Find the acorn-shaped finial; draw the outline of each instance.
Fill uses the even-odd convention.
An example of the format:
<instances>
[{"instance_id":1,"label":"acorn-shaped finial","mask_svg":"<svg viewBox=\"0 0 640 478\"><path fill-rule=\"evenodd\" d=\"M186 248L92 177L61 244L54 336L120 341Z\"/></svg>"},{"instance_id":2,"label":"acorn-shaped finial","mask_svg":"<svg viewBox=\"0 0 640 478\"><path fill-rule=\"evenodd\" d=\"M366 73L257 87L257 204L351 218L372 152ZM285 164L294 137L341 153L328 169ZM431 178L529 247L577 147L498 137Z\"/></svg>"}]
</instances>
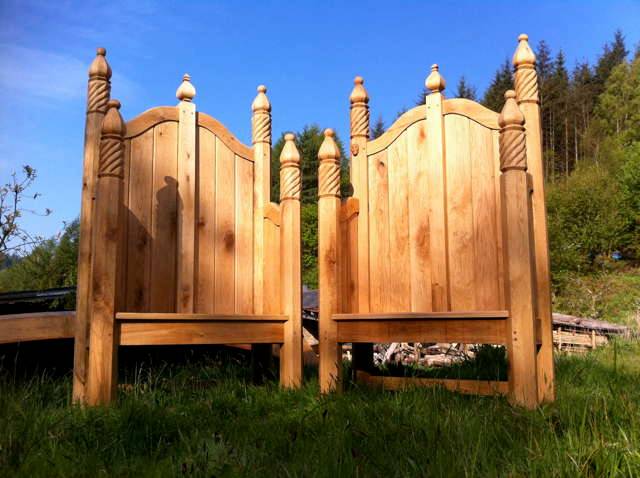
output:
<instances>
[{"instance_id":1,"label":"acorn-shaped finial","mask_svg":"<svg viewBox=\"0 0 640 478\"><path fill-rule=\"evenodd\" d=\"M528 35L524 34L520 34L518 38L519 43L514 54L513 59L513 64L516 68L522 65L534 65L536 60L535 55L533 51L530 47L528 41Z\"/></svg>"},{"instance_id":2,"label":"acorn-shaped finial","mask_svg":"<svg viewBox=\"0 0 640 478\"><path fill-rule=\"evenodd\" d=\"M285 143L280 156L280 160L281 164L293 163L298 164L300 163L300 155L298 150L295 144L295 137L293 133L288 133L284 135Z\"/></svg>"},{"instance_id":3,"label":"acorn-shaped finial","mask_svg":"<svg viewBox=\"0 0 640 478\"><path fill-rule=\"evenodd\" d=\"M446 88L446 82L439 72L439 68L437 64L433 64L431 68L431 72L425 81L425 85L432 93L441 92Z\"/></svg>"},{"instance_id":4,"label":"acorn-shaped finial","mask_svg":"<svg viewBox=\"0 0 640 478\"><path fill-rule=\"evenodd\" d=\"M92 62L89 68L88 73L90 78L100 77L110 79L112 75L112 71L106 59L106 49L101 47L97 48L96 56Z\"/></svg>"},{"instance_id":5,"label":"acorn-shaped finial","mask_svg":"<svg viewBox=\"0 0 640 478\"><path fill-rule=\"evenodd\" d=\"M186 101L190 102L194 98L196 94L196 90L192 83L191 84L191 79L190 75L185 73L183 76L183 80L176 92L176 97L181 101Z\"/></svg>"},{"instance_id":6,"label":"acorn-shaped finial","mask_svg":"<svg viewBox=\"0 0 640 478\"><path fill-rule=\"evenodd\" d=\"M260 85L256 88L258 93L254 100L252 104L252 112L261 111L270 111L271 107L270 103L266 94L267 90L266 85Z\"/></svg>"},{"instance_id":7,"label":"acorn-shaped finial","mask_svg":"<svg viewBox=\"0 0 640 478\"><path fill-rule=\"evenodd\" d=\"M354 80L354 87L351 93L350 97L350 101L352 104L360 102L368 103L369 99L368 94L364 86L363 87L364 79L360 76L356 76Z\"/></svg>"},{"instance_id":8,"label":"acorn-shaped finial","mask_svg":"<svg viewBox=\"0 0 640 478\"><path fill-rule=\"evenodd\" d=\"M122 117L119 111L121 106L120 102L115 99L111 99L108 103L105 117L104 118L102 126L102 135L120 135L124 134L125 125Z\"/></svg>"},{"instance_id":9,"label":"acorn-shaped finial","mask_svg":"<svg viewBox=\"0 0 640 478\"><path fill-rule=\"evenodd\" d=\"M505 101L502 111L498 119L498 122L501 128L512 125L524 125L525 119L516 101L516 94L514 90L507 90L504 95Z\"/></svg>"},{"instance_id":10,"label":"acorn-shaped finial","mask_svg":"<svg viewBox=\"0 0 640 478\"><path fill-rule=\"evenodd\" d=\"M324 132L324 139L322 143L318 153L318 157L320 160L327 159L336 159L336 160L340 158L340 151L334 139L335 135L334 131L330 128L326 128Z\"/></svg>"}]
</instances>

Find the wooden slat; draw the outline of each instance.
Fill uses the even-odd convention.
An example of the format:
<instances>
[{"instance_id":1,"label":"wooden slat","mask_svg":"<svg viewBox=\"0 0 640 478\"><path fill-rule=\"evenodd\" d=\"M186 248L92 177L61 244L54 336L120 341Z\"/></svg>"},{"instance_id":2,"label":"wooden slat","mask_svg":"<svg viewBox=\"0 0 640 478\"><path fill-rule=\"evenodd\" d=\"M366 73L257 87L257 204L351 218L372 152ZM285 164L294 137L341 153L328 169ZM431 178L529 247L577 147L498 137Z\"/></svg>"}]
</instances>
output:
<instances>
[{"instance_id":1,"label":"wooden slat","mask_svg":"<svg viewBox=\"0 0 640 478\"><path fill-rule=\"evenodd\" d=\"M253 162L244 159L235 155L236 170L235 175L235 215L236 230L235 253L235 313L254 313L253 268L253 191L254 183Z\"/></svg>"},{"instance_id":2,"label":"wooden slat","mask_svg":"<svg viewBox=\"0 0 640 478\"><path fill-rule=\"evenodd\" d=\"M446 152L447 156L446 167L447 215L448 232L449 284L451 302L450 306L451 310L472 310L476 308L475 302L474 247L471 171L471 156L469 136L469 122L467 118L455 115L445 117Z\"/></svg>"},{"instance_id":3,"label":"wooden slat","mask_svg":"<svg viewBox=\"0 0 640 478\"><path fill-rule=\"evenodd\" d=\"M235 228L235 154L216 136L216 162L215 187L216 191L215 232L216 241L215 246L215 273L214 296L214 312L219 313L233 313L235 306L235 249L236 245Z\"/></svg>"},{"instance_id":4,"label":"wooden slat","mask_svg":"<svg viewBox=\"0 0 640 478\"><path fill-rule=\"evenodd\" d=\"M386 285L390 293L389 310L410 310L411 304L411 274L409 233L410 235L409 212L409 191L407 145L407 133L399 136L396 141L389 146L387 156L388 171L389 217L389 264L389 281Z\"/></svg>"},{"instance_id":5,"label":"wooden slat","mask_svg":"<svg viewBox=\"0 0 640 478\"><path fill-rule=\"evenodd\" d=\"M4 315L0 316L0 343L9 343L53 339L74 338L74 329L75 311L64 311L62 312L48 312Z\"/></svg>"},{"instance_id":6,"label":"wooden slat","mask_svg":"<svg viewBox=\"0 0 640 478\"><path fill-rule=\"evenodd\" d=\"M144 133L153 127L164 122L178 122L178 109L174 107L164 106L162 107L154 107L144 112L127 122L125 136L127 138L132 138Z\"/></svg>"},{"instance_id":7,"label":"wooden slat","mask_svg":"<svg viewBox=\"0 0 640 478\"><path fill-rule=\"evenodd\" d=\"M121 345L134 345L223 344L272 343L281 343L283 339L283 323L257 322L250 325L243 321L229 322L190 322L186 321L178 323L148 323L124 322L120 324Z\"/></svg>"},{"instance_id":8,"label":"wooden slat","mask_svg":"<svg viewBox=\"0 0 640 478\"><path fill-rule=\"evenodd\" d=\"M430 173L428 169L426 141L428 141L425 121L420 121L410 126L407 131L408 185L410 196L408 203L409 207L409 233L410 267L411 311L428 311L432 309L431 272L429 235L430 237L429 215L428 177Z\"/></svg>"},{"instance_id":9,"label":"wooden slat","mask_svg":"<svg viewBox=\"0 0 640 478\"><path fill-rule=\"evenodd\" d=\"M152 225L150 277L150 310L161 312L170 312L175 310L176 286L176 267L177 241L176 232L177 210L177 124L173 122L166 122L155 126L152 205Z\"/></svg>"},{"instance_id":10,"label":"wooden slat","mask_svg":"<svg viewBox=\"0 0 640 478\"><path fill-rule=\"evenodd\" d=\"M214 282L215 260L215 245L216 241L215 232L216 193L215 184L215 167L216 163L215 148L216 142L215 137L208 129L198 128L199 139L198 144L198 162L199 172L198 195L199 199L198 208L198 262L197 277L196 312L205 313L214 313Z\"/></svg>"},{"instance_id":11,"label":"wooden slat","mask_svg":"<svg viewBox=\"0 0 640 478\"><path fill-rule=\"evenodd\" d=\"M499 114L474 101L462 98L452 98L444 101L443 108L443 115L458 115L463 116L487 128L495 130L499 130L498 118Z\"/></svg>"},{"instance_id":12,"label":"wooden slat","mask_svg":"<svg viewBox=\"0 0 640 478\"><path fill-rule=\"evenodd\" d=\"M264 245L265 249L264 266L265 279L264 286L264 313L279 313L281 309L280 299L281 287L280 281L281 273L280 248L280 217L279 205L270 202L265 209L264 226Z\"/></svg>"},{"instance_id":13,"label":"wooden slat","mask_svg":"<svg viewBox=\"0 0 640 478\"><path fill-rule=\"evenodd\" d=\"M390 274L389 252L390 248L389 239L389 213L387 152L386 150L368 157L369 171L369 245L370 309L376 311L387 311L390 303L389 296Z\"/></svg>"},{"instance_id":14,"label":"wooden slat","mask_svg":"<svg viewBox=\"0 0 640 478\"><path fill-rule=\"evenodd\" d=\"M357 374L357 381L373 386L381 387L386 390L405 390L412 387L439 386L458 393L481 395L504 395L508 393L508 381L469 380L430 378L376 376L360 372Z\"/></svg>"},{"instance_id":15,"label":"wooden slat","mask_svg":"<svg viewBox=\"0 0 640 478\"><path fill-rule=\"evenodd\" d=\"M481 310L494 310L501 307L500 301L498 255L497 216L495 182L495 162L493 148L492 130L474 122L469 123L471 161L471 167L473 234L475 308Z\"/></svg>"},{"instance_id":16,"label":"wooden slat","mask_svg":"<svg viewBox=\"0 0 640 478\"><path fill-rule=\"evenodd\" d=\"M338 328L338 342L451 342L472 343L505 344L507 337L507 320L483 319L444 319L438 318L417 320L410 319L350 320L336 321Z\"/></svg>"},{"instance_id":17,"label":"wooden slat","mask_svg":"<svg viewBox=\"0 0 640 478\"><path fill-rule=\"evenodd\" d=\"M127 310L134 311L145 311L149 310L151 250L151 214L153 179L153 146L154 130L148 130L143 134L131 140L128 215L127 269L126 292L127 296L126 305Z\"/></svg>"},{"instance_id":18,"label":"wooden slat","mask_svg":"<svg viewBox=\"0 0 640 478\"><path fill-rule=\"evenodd\" d=\"M460 319L469 320L483 320L490 319L503 320L509 317L508 311L504 310L481 310L477 311L457 311L435 312L413 312L365 313L351 313L335 314L332 316L333 320L342 321L391 320L435 320L439 319L446 320Z\"/></svg>"},{"instance_id":19,"label":"wooden slat","mask_svg":"<svg viewBox=\"0 0 640 478\"><path fill-rule=\"evenodd\" d=\"M178 185L179 211L177 225L177 236L178 240L176 309L181 312L194 312L196 256L196 229L197 199L196 194L197 178L196 135L196 117L195 104L188 101L181 101L178 105L179 114L178 137Z\"/></svg>"},{"instance_id":20,"label":"wooden slat","mask_svg":"<svg viewBox=\"0 0 640 478\"><path fill-rule=\"evenodd\" d=\"M120 312L116 314L116 320L127 321L218 321L242 321L246 322L257 321L262 321L283 322L289 319L286 315L257 315L235 314L224 315L195 313L191 314L179 313L140 313Z\"/></svg>"},{"instance_id":21,"label":"wooden slat","mask_svg":"<svg viewBox=\"0 0 640 478\"><path fill-rule=\"evenodd\" d=\"M382 135L375 139L368 142L367 147L367 151L369 155L377 153L385 149L391 144L408 128L413 124L424 119L425 107L424 105L419 105L409 110L401 115Z\"/></svg>"},{"instance_id":22,"label":"wooden slat","mask_svg":"<svg viewBox=\"0 0 640 478\"><path fill-rule=\"evenodd\" d=\"M500 174L499 132L495 130L492 134L493 158L495 185L496 223L497 245L498 279L499 308L506 308L505 293L505 280L504 276L505 272L504 264L503 227L500 183Z\"/></svg>"}]
</instances>

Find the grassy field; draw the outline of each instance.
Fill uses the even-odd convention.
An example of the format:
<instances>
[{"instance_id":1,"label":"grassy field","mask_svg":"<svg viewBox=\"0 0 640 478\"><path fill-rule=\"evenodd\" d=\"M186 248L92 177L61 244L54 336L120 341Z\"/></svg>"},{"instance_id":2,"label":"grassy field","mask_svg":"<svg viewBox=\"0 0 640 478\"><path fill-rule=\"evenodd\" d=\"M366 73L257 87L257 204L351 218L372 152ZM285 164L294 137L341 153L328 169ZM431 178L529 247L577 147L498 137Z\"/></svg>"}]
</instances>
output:
<instances>
[{"instance_id":1,"label":"grassy field","mask_svg":"<svg viewBox=\"0 0 640 478\"><path fill-rule=\"evenodd\" d=\"M109 408L85 409L69 406L70 376L53 378L43 374L20 380L6 368L0 376L0 475L32 477L111 476L372 476L452 476L461 477L484 476L640 476L640 343L617 343L585 357L558 357L558 402L531 412L512 407L503 399L462 396L439 389L417 389L401 393L380 392L351 386L346 393L323 398L317 395L317 381L312 371L303 390L292 392L281 391L274 383L258 386L249 385L248 368L238 361L222 364L216 357L181 366L138 367L126 378L130 385L121 392L117 405Z\"/></svg>"}]
</instances>

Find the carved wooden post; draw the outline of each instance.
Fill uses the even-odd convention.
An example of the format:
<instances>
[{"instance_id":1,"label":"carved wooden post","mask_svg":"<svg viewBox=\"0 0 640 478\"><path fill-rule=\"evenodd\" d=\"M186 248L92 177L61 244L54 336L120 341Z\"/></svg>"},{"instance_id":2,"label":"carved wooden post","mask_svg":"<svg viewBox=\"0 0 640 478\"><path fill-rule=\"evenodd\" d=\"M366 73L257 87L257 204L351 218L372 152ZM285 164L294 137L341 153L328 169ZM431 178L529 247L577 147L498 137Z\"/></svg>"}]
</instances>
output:
<instances>
[{"instance_id":1,"label":"carved wooden post","mask_svg":"<svg viewBox=\"0 0 640 478\"><path fill-rule=\"evenodd\" d=\"M369 139L370 125L369 97L364 85L363 77L357 76L354 80L354 87L350 96L350 128L351 146L350 177L354 192L353 196L359 199L358 232L358 261L356 285L357 296L356 309L351 311L365 313L370 312L369 289L369 250L368 223L369 219L368 210L368 176L367 143ZM359 370L370 372L373 367L373 344L368 343L353 344L353 353L352 366L354 374Z\"/></svg>"},{"instance_id":2,"label":"carved wooden post","mask_svg":"<svg viewBox=\"0 0 640 478\"><path fill-rule=\"evenodd\" d=\"M281 301L282 313L287 315L289 319L285 325L284 340L280 355L281 385L288 387L299 387L302 382L302 320L301 316L302 306L300 203L301 197L301 186L300 155L294 143L294 134L285 134L285 142L280 159L281 240Z\"/></svg>"},{"instance_id":3,"label":"carved wooden post","mask_svg":"<svg viewBox=\"0 0 640 478\"><path fill-rule=\"evenodd\" d=\"M267 88L261 84L257 89L258 93L252 104L252 138L254 161L254 273L253 281L254 285L254 310L255 314L270 313L280 313L280 310L271 309L269 305L278 301L265 301L265 253L265 220L264 216L265 208L270 202L271 176L270 172L272 127L271 122L271 105L266 94ZM252 344L252 364L254 379L259 382L270 368L272 359L272 347L268 344Z\"/></svg>"},{"instance_id":4,"label":"carved wooden post","mask_svg":"<svg viewBox=\"0 0 640 478\"><path fill-rule=\"evenodd\" d=\"M550 285L550 269L544 185L544 172L541 136L541 125L537 78L535 66L536 58L528 43L528 36L523 34L518 37L519 43L513 58L513 63L516 68L515 77L515 86L517 101L525 119L527 161L533 187L532 204L534 245L535 249L538 317L541 321L541 344L537 360L538 388L538 397L540 401L549 402L555 400L555 388L553 354L553 334Z\"/></svg>"},{"instance_id":5,"label":"carved wooden post","mask_svg":"<svg viewBox=\"0 0 640 478\"><path fill-rule=\"evenodd\" d=\"M184 74L182 82L175 93L180 102L177 106L179 115L178 132L178 195L181 206L178 213L177 230L177 248L178 252L176 308L179 313L194 313L195 279L195 262L197 217L196 178L196 106L192 101L196 94L196 90L192 83L189 74Z\"/></svg>"},{"instance_id":6,"label":"carved wooden post","mask_svg":"<svg viewBox=\"0 0 640 478\"><path fill-rule=\"evenodd\" d=\"M91 405L107 403L113 398L116 386L118 333L115 323L117 283L117 269L118 245L120 237L119 222L123 207L124 147L123 140L125 125L119 112L120 104L117 100L111 100L103 123L96 188L93 237L94 248L92 266L92 291L90 341L87 381L86 400Z\"/></svg>"},{"instance_id":7,"label":"carved wooden post","mask_svg":"<svg viewBox=\"0 0 640 478\"><path fill-rule=\"evenodd\" d=\"M500 152L501 185L505 276L505 296L510 314L508 339L510 396L514 402L528 408L534 408L538 403L536 372L535 315L535 268L532 238L531 198L527 174L527 164L524 123L524 118L515 100L515 92L510 90L505 93L506 102L499 118L500 132L499 144Z\"/></svg>"},{"instance_id":8,"label":"carved wooden post","mask_svg":"<svg viewBox=\"0 0 640 478\"><path fill-rule=\"evenodd\" d=\"M439 72L438 64L432 64L431 72L425 81L425 86L432 92L425 98L426 108L426 126L430 139L426 140L427 155L427 195L430 206L429 212L430 243L429 248L431 260L432 288L432 311L449 311L448 263L447 250L448 236L446 214L446 169L445 164L446 156L445 147L443 105L444 97L443 92L446 86L446 82Z\"/></svg>"},{"instance_id":9,"label":"carved wooden post","mask_svg":"<svg viewBox=\"0 0 640 478\"><path fill-rule=\"evenodd\" d=\"M318 177L319 185L319 201L318 212L319 234L318 256L319 272L319 307L320 311L319 324L319 352L320 358L319 371L320 389L323 394L335 389L340 378L341 366L341 348L337 341L337 326L331 315L340 311L339 275L338 271L339 243L338 239L340 206L340 152L333 138L335 133L330 129L324 131L325 138L317 155L320 161Z\"/></svg>"},{"instance_id":10,"label":"carved wooden post","mask_svg":"<svg viewBox=\"0 0 640 478\"><path fill-rule=\"evenodd\" d=\"M96 57L90 66L89 71L87 106L85 129L83 177L80 222L80 237L78 259L78 276L74 352L73 397L73 401L81 402L85 401L86 371L87 367L90 324L91 279L92 227L93 204L95 197L95 185L100 144L102 122L105 114L110 95L110 85L111 69L106 60L106 50L98 47Z\"/></svg>"}]
</instances>

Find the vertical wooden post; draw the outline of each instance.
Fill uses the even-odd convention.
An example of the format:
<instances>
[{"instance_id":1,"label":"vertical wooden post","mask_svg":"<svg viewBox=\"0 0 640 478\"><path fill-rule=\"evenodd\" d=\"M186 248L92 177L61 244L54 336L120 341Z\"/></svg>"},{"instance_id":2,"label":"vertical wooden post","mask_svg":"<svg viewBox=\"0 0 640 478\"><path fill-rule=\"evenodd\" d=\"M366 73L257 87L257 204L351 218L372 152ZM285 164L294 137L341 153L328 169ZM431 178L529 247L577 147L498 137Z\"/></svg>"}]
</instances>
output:
<instances>
[{"instance_id":1,"label":"vertical wooden post","mask_svg":"<svg viewBox=\"0 0 640 478\"><path fill-rule=\"evenodd\" d=\"M446 169L445 165L446 157L445 146L443 106L444 97L443 92L446 86L446 82L440 74L438 65L434 64L431 68L431 72L425 81L425 85L432 92L425 98L426 108L426 127L430 137L426 140L428 180L429 222L430 237L429 242L429 248L431 260L432 292L432 310L437 311L447 311L449 307L448 264L447 246L448 242L446 204Z\"/></svg>"},{"instance_id":2,"label":"vertical wooden post","mask_svg":"<svg viewBox=\"0 0 640 478\"><path fill-rule=\"evenodd\" d=\"M85 398L86 375L88 356L90 321L92 241L92 220L95 195L95 186L100 145L102 123L110 96L110 85L111 69L106 60L106 50L98 47L96 57L90 66L89 71L87 106L85 128L83 178L79 232L80 236L78 259L78 267L74 354L73 390L72 394L74 402L83 402Z\"/></svg>"},{"instance_id":3,"label":"vertical wooden post","mask_svg":"<svg viewBox=\"0 0 640 478\"><path fill-rule=\"evenodd\" d=\"M357 76L354 80L354 87L350 96L350 132L351 146L350 177L353 188L353 196L359 199L358 231L357 248L358 260L356 284L357 300L354 312L366 313L370 311L369 290L369 239L368 232L369 228L368 199L369 194L368 183L368 172L367 143L369 139L370 125L369 97L364 85L363 77ZM352 349L352 366L354 374L359 370L370 372L373 367L373 343L355 343Z\"/></svg>"},{"instance_id":4,"label":"vertical wooden post","mask_svg":"<svg viewBox=\"0 0 640 478\"><path fill-rule=\"evenodd\" d=\"M265 278L265 257L267 253L274 254L275 251L265 251L265 220L264 216L265 208L270 202L271 176L270 168L271 158L272 125L271 118L271 105L266 95L267 89L263 84L257 87L258 93L252 104L252 137L254 164L254 271L253 279L254 289L254 313L258 314L267 313L280 313L280 310L267 310L269 302L264 299L265 291L264 280L278 280L275 278ZM272 346L268 344L253 344L252 349L252 366L254 378L258 383L270 369L272 358ZM270 301L271 305L277 301Z\"/></svg>"},{"instance_id":5,"label":"vertical wooden post","mask_svg":"<svg viewBox=\"0 0 640 478\"><path fill-rule=\"evenodd\" d=\"M196 231L198 214L196 195L197 180L196 133L196 106L192 101L197 93L190 80L190 75L184 74L182 82L175 93L180 102L177 106L179 114L178 133L178 194L179 208L177 226L177 248L178 252L176 308L178 313L193 313L195 300L196 243Z\"/></svg>"},{"instance_id":6,"label":"vertical wooden post","mask_svg":"<svg viewBox=\"0 0 640 478\"><path fill-rule=\"evenodd\" d=\"M320 161L318 177L319 183L319 204L318 209L319 239L318 250L319 280L319 353L320 358L319 375L321 393L327 393L335 389L340 379L341 365L342 358L340 345L337 341L337 323L332 319L332 315L340 310L340 299L338 265L340 243L338 239L340 208L340 152L335 142L333 130L328 129L324 131L325 138L317 155Z\"/></svg>"},{"instance_id":7,"label":"vertical wooden post","mask_svg":"<svg viewBox=\"0 0 640 478\"><path fill-rule=\"evenodd\" d=\"M550 281L550 267L544 184L544 171L541 132L541 125L537 78L535 66L536 58L528 43L528 36L523 34L518 37L519 43L513 58L513 63L516 68L515 77L515 87L518 104L525 118L527 162L532 181L533 191L532 199L533 233L535 251L537 302L538 317L541 321L541 346L538 352L537 364L538 386L538 396L540 401L549 402L555 400L555 388L553 350L553 338Z\"/></svg>"},{"instance_id":8,"label":"vertical wooden post","mask_svg":"<svg viewBox=\"0 0 640 478\"><path fill-rule=\"evenodd\" d=\"M115 322L117 285L117 268L118 246L120 238L119 223L123 208L124 149L123 139L125 126L119 111L120 103L116 100L110 100L102 128L96 190L93 237L92 281L90 342L86 394L86 401L91 405L101 404L110 402L114 395L117 383L117 353L118 333Z\"/></svg>"},{"instance_id":9,"label":"vertical wooden post","mask_svg":"<svg viewBox=\"0 0 640 478\"><path fill-rule=\"evenodd\" d=\"M538 403L536 368L535 305L535 269L533 243L530 190L527 174L527 164L524 123L524 117L515 100L515 92L510 90L505 93L506 102L499 118L500 132L499 144L500 152L501 185L505 276L505 296L510 314L508 343L510 396L512 401L528 408L534 408Z\"/></svg>"},{"instance_id":10,"label":"vertical wooden post","mask_svg":"<svg viewBox=\"0 0 640 478\"><path fill-rule=\"evenodd\" d=\"M289 133L285 135L285 143L280 158L281 240L281 301L282 313L289 317L285 325L284 340L280 355L280 383L286 387L299 387L302 382L302 316L301 243L300 208L301 188L300 155L294 143L294 135Z\"/></svg>"}]
</instances>

